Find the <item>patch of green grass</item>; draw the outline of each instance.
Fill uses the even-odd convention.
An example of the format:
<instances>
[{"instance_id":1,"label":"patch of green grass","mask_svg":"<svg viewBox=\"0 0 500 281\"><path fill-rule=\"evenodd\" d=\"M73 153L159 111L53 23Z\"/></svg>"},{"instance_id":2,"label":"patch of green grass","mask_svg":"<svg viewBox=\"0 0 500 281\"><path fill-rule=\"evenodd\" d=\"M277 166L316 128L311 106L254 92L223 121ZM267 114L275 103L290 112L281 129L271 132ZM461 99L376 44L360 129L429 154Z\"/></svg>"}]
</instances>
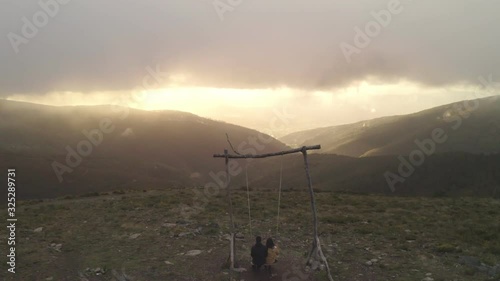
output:
<instances>
[{"instance_id":1,"label":"patch of green grass","mask_svg":"<svg viewBox=\"0 0 500 281\"><path fill-rule=\"evenodd\" d=\"M361 220L360 218L355 216L349 215L329 215L331 216L327 216L320 219L321 222L335 224L350 224L360 222Z\"/></svg>"}]
</instances>

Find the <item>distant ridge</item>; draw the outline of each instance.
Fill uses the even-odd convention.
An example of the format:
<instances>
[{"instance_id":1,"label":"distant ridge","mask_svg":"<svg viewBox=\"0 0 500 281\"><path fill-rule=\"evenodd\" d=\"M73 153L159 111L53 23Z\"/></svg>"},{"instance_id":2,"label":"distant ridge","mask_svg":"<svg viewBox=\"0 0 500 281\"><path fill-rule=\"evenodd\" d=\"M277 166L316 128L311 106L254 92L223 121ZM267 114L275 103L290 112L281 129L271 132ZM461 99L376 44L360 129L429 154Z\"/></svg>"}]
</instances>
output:
<instances>
[{"instance_id":1,"label":"distant ridge","mask_svg":"<svg viewBox=\"0 0 500 281\"><path fill-rule=\"evenodd\" d=\"M430 138L434 129L439 128L444 130L448 138L446 142L437 146L436 153L459 151L473 153L492 153L500 151L500 100L499 95L475 100L458 102L425 110L413 114L385 117L343 125L320 128L292 133L279 139L283 142L293 146L298 145L307 145L321 143L323 148L321 153L337 154L358 157L384 155L407 155L416 148L415 141ZM477 105L476 110L466 110L466 105Z\"/></svg>"},{"instance_id":2,"label":"distant ridge","mask_svg":"<svg viewBox=\"0 0 500 281\"><path fill-rule=\"evenodd\" d=\"M122 107L116 108L109 105L95 106L67 106L59 107L12 101L0 100L0 169L5 170L7 166L17 168L21 186L18 193L22 198L43 198L64 195L132 188L163 188L200 185L210 180L209 171L217 172L223 169L223 163L212 158L213 153L220 153L228 146L225 133L230 135L232 143L247 153L257 150L250 142L257 142L260 152L278 151L288 148L284 144L269 136L244 127L200 117L190 113L175 111L144 111ZM81 162L74 168L67 163L68 149L77 151L79 143L85 149L84 143L90 143L92 136L98 145L92 144L92 152L87 156L83 156ZM105 129L115 128L109 133L102 133L103 140L99 143L98 134L91 134L99 129L104 119ZM53 168L54 161L60 162L59 169L63 171L61 184ZM71 168L72 172L64 172L65 167ZM260 140L259 135L266 139L266 143ZM83 133L85 129L90 138ZM76 162L75 157L69 157Z\"/></svg>"}]
</instances>

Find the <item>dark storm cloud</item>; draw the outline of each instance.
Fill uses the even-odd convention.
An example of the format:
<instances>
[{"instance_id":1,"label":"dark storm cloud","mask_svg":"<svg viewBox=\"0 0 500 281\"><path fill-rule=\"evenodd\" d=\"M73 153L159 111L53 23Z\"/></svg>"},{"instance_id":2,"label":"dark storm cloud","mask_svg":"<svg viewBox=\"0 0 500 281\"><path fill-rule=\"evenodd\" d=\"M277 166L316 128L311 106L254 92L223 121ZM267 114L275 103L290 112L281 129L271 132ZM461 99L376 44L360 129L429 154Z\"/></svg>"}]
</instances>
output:
<instances>
[{"instance_id":1,"label":"dark storm cloud","mask_svg":"<svg viewBox=\"0 0 500 281\"><path fill-rule=\"evenodd\" d=\"M244 0L220 19L210 0L145 0L141 1L123 0L98 1L68 0L48 21L27 44L20 44L16 55L8 36L11 32L22 36L23 16L31 21L34 14L41 9L37 2L8 0L0 3L0 95L4 96L15 93L45 93L51 91L96 91L129 90L136 87L147 73L144 67L158 65L166 73L189 73L193 84L202 86L256 88L286 86L308 90L340 87L370 77L386 82L405 79L428 85L439 85L461 83L477 83L478 75L499 74L500 54L499 18L500 2L484 0L401 1L402 12L392 16L391 22L358 54L353 54L351 63L347 62L339 46L343 42L354 45L355 27L363 29L373 18L371 12L386 9L390 0L335 1L329 0L300 1L294 0Z\"/></svg>"}]
</instances>

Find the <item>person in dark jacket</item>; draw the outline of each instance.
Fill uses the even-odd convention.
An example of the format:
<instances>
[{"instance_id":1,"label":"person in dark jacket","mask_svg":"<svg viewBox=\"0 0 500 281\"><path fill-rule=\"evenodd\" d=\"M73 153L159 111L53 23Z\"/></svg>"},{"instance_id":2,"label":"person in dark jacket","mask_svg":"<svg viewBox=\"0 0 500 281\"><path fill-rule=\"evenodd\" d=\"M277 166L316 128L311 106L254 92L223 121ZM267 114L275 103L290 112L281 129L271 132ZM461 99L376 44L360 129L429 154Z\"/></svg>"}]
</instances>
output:
<instances>
[{"instance_id":1,"label":"person in dark jacket","mask_svg":"<svg viewBox=\"0 0 500 281\"><path fill-rule=\"evenodd\" d=\"M256 244L252 247L251 252L252 262L252 266L253 270L257 270L266 263L266 259L268 252L268 250L266 246L262 244L262 239L259 235L256 238Z\"/></svg>"}]
</instances>

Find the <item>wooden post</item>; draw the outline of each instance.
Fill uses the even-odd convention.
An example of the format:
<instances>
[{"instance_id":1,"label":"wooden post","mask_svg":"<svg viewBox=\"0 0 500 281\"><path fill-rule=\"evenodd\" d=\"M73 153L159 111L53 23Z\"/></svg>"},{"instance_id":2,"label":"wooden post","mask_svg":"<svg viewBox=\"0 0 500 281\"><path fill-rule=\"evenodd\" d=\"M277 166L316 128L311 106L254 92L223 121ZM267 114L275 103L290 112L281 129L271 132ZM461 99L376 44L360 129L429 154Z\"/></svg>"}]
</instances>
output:
<instances>
[{"instance_id":1,"label":"wooden post","mask_svg":"<svg viewBox=\"0 0 500 281\"><path fill-rule=\"evenodd\" d=\"M307 154L307 151L304 147L301 152L302 152L304 160L305 168L308 184L312 210L313 216L313 229L314 227L313 234L314 236L313 241L312 248L308 257L307 261L307 265L311 265L313 261L318 261L324 264L327 270L328 277L330 281L333 281L330 271L328 263L322 251L320 242L318 234L318 227L317 212L312 182L309 170L309 166Z\"/></svg>"},{"instance_id":2,"label":"wooden post","mask_svg":"<svg viewBox=\"0 0 500 281\"><path fill-rule=\"evenodd\" d=\"M235 258L235 228L233 216L233 208L231 192L230 184L229 163L228 151L226 148L224 151L225 158L226 174L226 183L225 185L229 203L230 228L230 275L233 270L234 270Z\"/></svg>"}]
</instances>

